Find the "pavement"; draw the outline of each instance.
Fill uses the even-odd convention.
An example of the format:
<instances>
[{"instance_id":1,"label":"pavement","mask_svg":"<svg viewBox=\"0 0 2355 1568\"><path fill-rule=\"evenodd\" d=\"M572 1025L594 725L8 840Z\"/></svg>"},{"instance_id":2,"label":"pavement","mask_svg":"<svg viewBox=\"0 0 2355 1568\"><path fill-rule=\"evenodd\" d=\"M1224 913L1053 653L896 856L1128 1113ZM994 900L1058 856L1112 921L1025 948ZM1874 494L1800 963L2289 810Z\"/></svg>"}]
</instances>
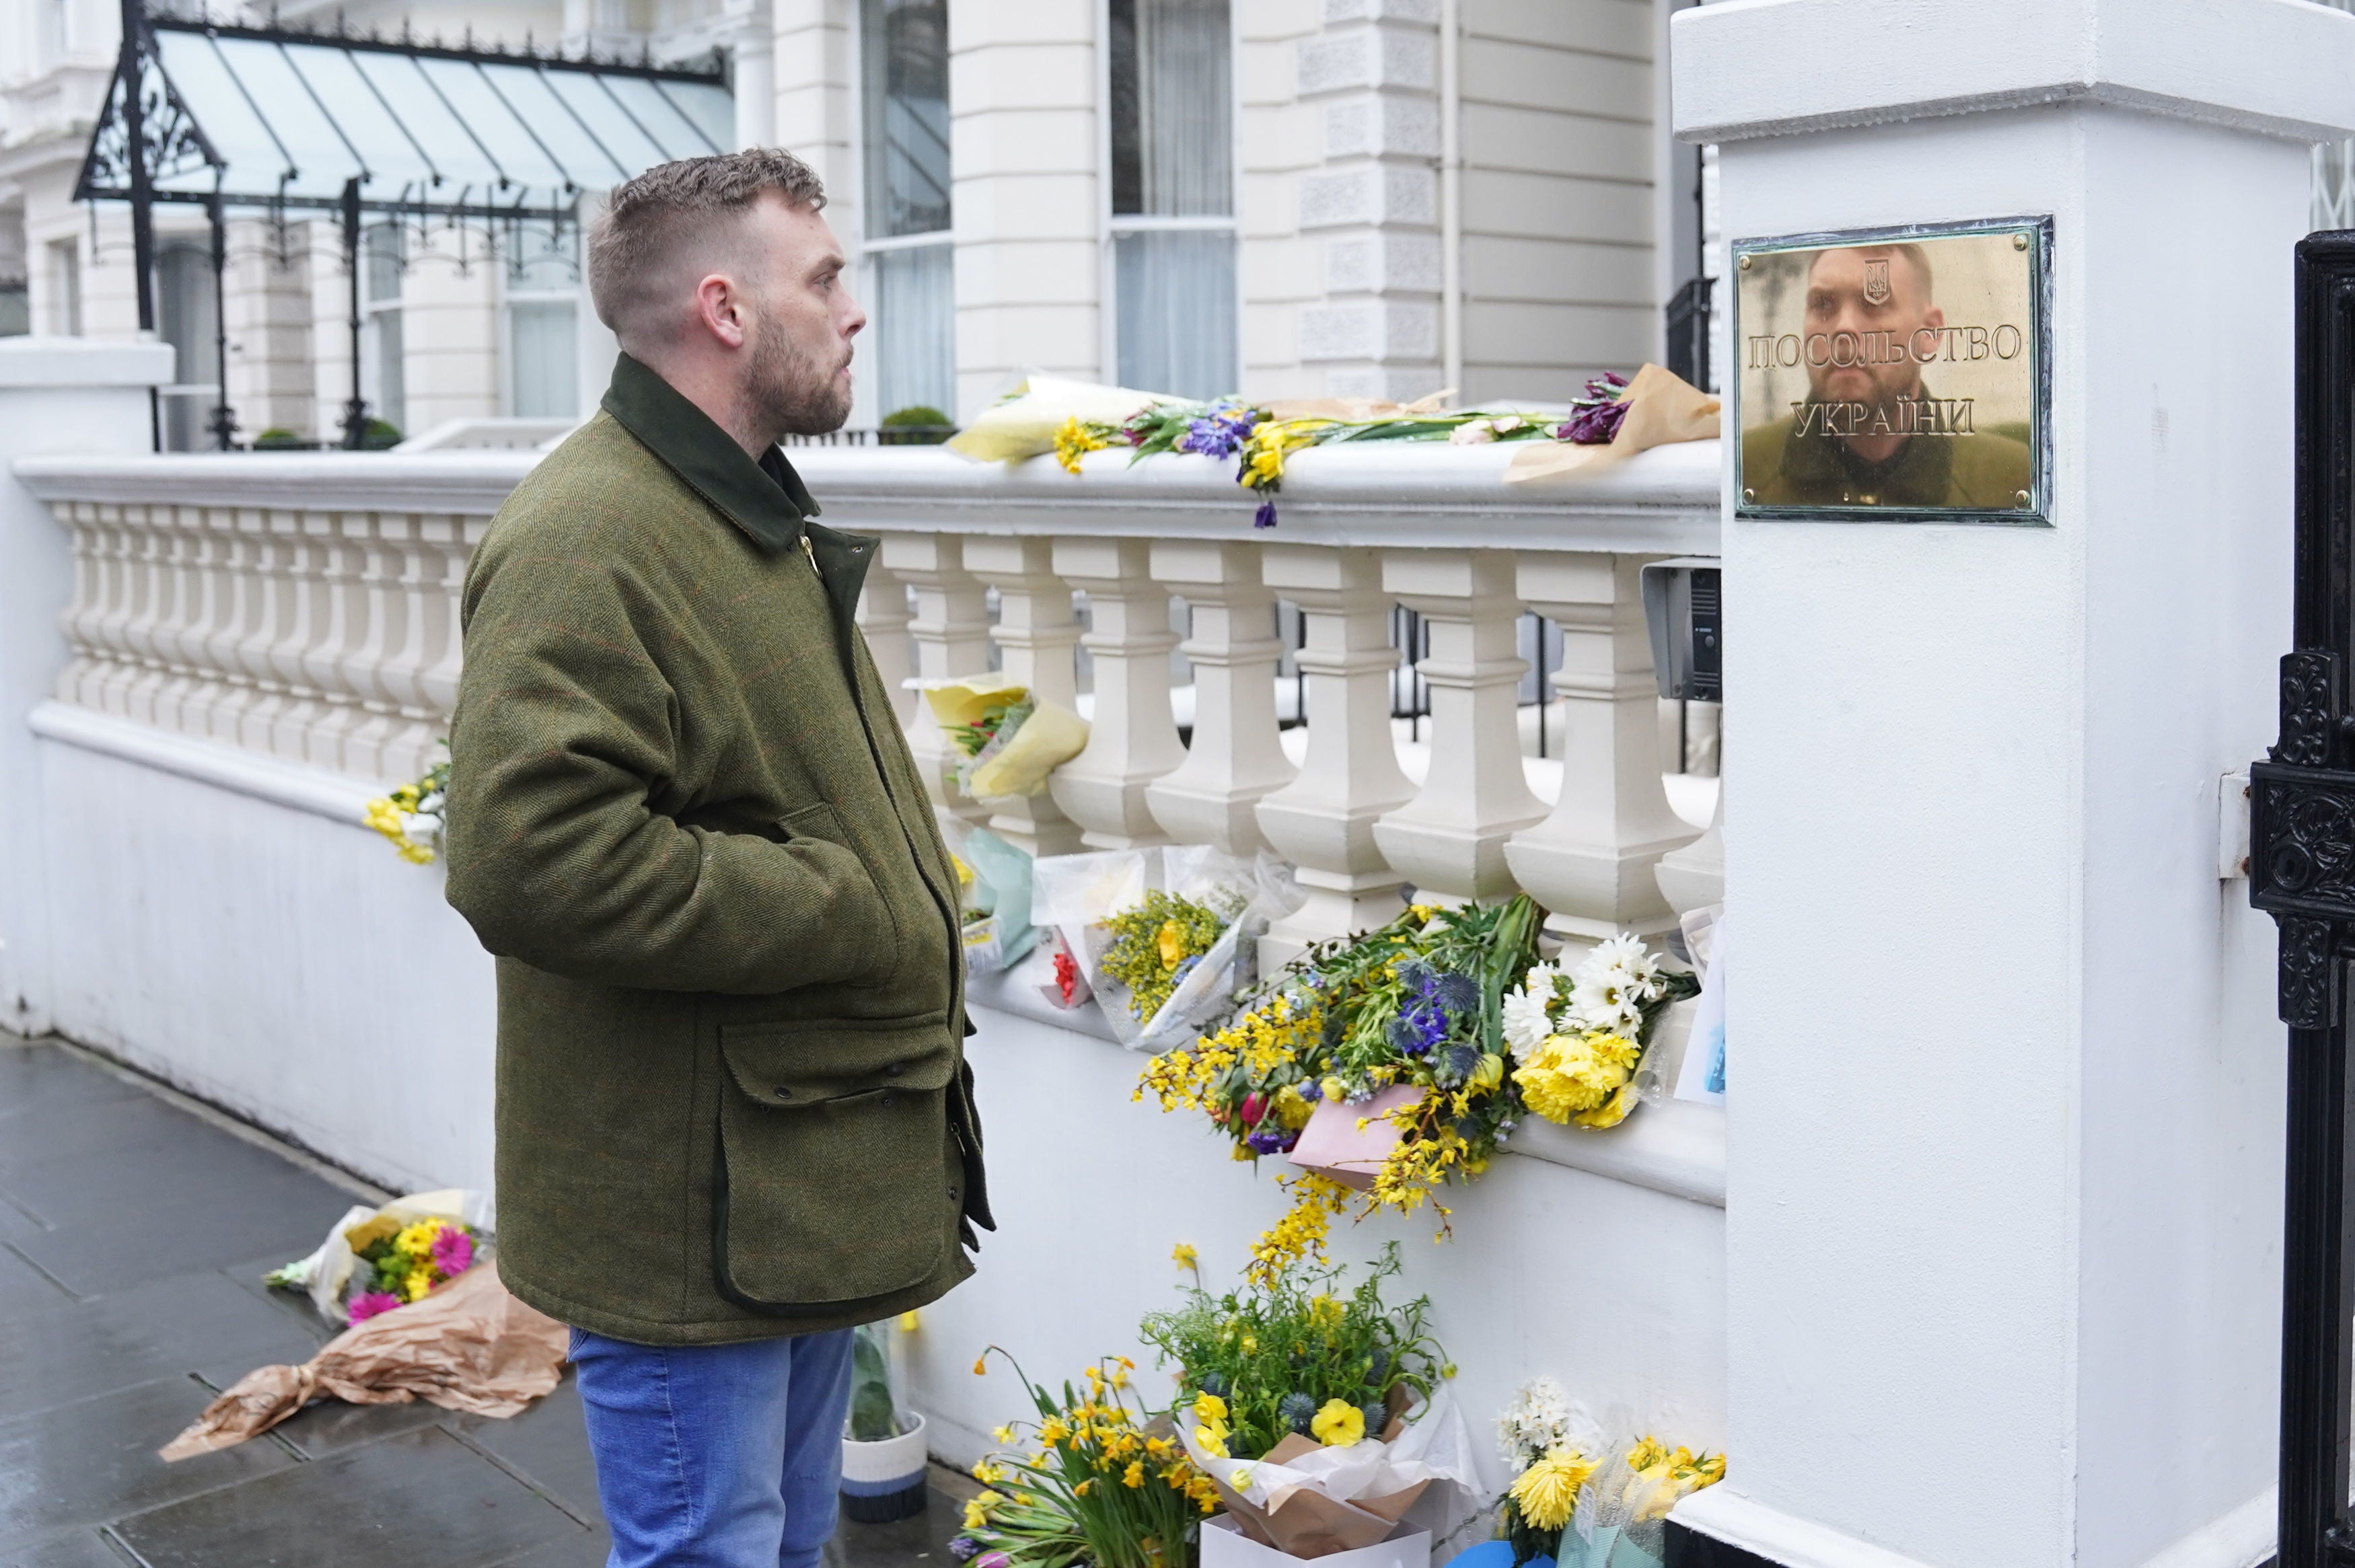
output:
<instances>
[{"instance_id":1,"label":"pavement","mask_svg":"<svg viewBox=\"0 0 2355 1568\"><path fill-rule=\"evenodd\" d=\"M382 1195L255 1132L70 1046L0 1035L0 1568L599 1568L609 1548L572 1380L516 1417L498 1421L419 1404L362 1407L322 1401L246 1445L166 1466L155 1454L220 1390L259 1365L306 1361L331 1334L304 1298L263 1287L263 1272L308 1253L353 1202ZM945 1546L972 1483L937 1469L928 1512L896 1525L840 1525L828 1568L950 1568Z\"/></svg>"}]
</instances>

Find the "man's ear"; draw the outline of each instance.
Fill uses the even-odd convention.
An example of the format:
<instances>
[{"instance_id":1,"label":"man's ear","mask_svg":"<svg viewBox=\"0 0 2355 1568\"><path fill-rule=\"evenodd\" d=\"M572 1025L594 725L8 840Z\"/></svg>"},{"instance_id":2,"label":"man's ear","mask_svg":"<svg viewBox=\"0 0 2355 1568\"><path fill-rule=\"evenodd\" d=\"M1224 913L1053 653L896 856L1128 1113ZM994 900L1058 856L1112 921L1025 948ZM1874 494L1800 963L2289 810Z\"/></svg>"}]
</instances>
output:
<instances>
[{"instance_id":1,"label":"man's ear","mask_svg":"<svg viewBox=\"0 0 2355 1568\"><path fill-rule=\"evenodd\" d=\"M747 313L744 296L727 274L715 273L705 276L698 284L695 299L697 324L724 346L732 349L741 348L747 340Z\"/></svg>"}]
</instances>

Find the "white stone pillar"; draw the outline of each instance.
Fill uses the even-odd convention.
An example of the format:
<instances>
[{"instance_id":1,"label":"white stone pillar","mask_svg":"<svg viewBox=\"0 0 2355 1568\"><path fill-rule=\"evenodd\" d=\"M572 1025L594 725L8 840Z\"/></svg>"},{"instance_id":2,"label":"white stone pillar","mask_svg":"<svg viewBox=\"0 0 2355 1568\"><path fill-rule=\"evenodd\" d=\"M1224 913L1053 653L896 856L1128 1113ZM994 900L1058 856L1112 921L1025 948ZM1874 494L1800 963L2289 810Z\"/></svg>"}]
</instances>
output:
<instances>
[{"instance_id":1,"label":"white stone pillar","mask_svg":"<svg viewBox=\"0 0 2355 1568\"><path fill-rule=\"evenodd\" d=\"M1186 762L1147 787L1147 801L1161 827L1179 842L1208 844L1237 855L1250 855L1264 844L1256 816L1257 801L1292 780L1295 771L1282 750L1274 703L1274 675L1283 648L1275 634L1273 597L1261 581L1259 546L1197 541L1155 541L1150 556L1154 577L1187 599L1193 616L1193 634L1181 647L1194 670L1194 719Z\"/></svg>"},{"instance_id":2,"label":"white stone pillar","mask_svg":"<svg viewBox=\"0 0 2355 1568\"><path fill-rule=\"evenodd\" d=\"M1080 636L1071 589L1052 570L1050 540L976 535L964 542L964 561L975 577L999 592L999 616L991 639L998 645L1005 677L1026 684L1037 698L1071 709L1076 706L1076 648ZM993 808L987 826L1034 855L1072 853L1081 847L1079 826L1064 814L1050 792Z\"/></svg>"},{"instance_id":3,"label":"white stone pillar","mask_svg":"<svg viewBox=\"0 0 2355 1568\"><path fill-rule=\"evenodd\" d=\"M44 806L38 743L27 725L31 709L52 695L68 661L68 646L59 618L76 600L73 548L69 534L7 471L18 457L69 452L143 453L149 448L149 387L171 382L173 356L169 346L19 336L0 341L0 1026L28 1035L50 1027L52 1003L46 842L52 818Z\"/></svg>"},{"instance_id":4,"label":"white stone pillar","mask_svg":"<svg viewBox=\"0 0 2355 1568\"><path fill-rule=\"evenodd\" d=\"M1179 641L1170 629L1171 592L1152 577L1147 540L1064 538L1052 542L1053 568L1066 583L1087 593L1092 626L1080 641L1092 658L1093 685L1090 738L1086 749L1051 777L1054 799L1083 829L1082 839L1090 848L1118 849L1167 842L1145 799L1147 785L1182 764L1188 753L1177 732L1171 705L1172 654Z\"/></svg>"},{"instance_id":5,"label":"white stone pillar","mask_svg":"<svg viewBox=\"0 0 2355 1568\"><path fill-rule=\"evenodd\" d=\"M1652 871L1660 855L1697 836L1670 809L1662 783L1657 687L1641 596L1641 556L1524 551L1517 561L1521 600L1561 627L1562 656L1550 685L1564 705L1561 792L1547 820L1512 837L1505 853L1517 881L1550 911L1549 927L1559 934L1597 940L1628 930L1655 935L1675 923Z\"/></svg>"},{"instance_id":6,"label":"white stone pillar","mask_svg":"<svg viewBox=\"0 0 2355 1568\"><path fill-rule=\"evenodd\" d=\"M964 567L964 537L954 535L887 533L883 537L880 565L913 586L916 613L911 624L919 679L932 680L981 673L988 668L988 623L984 586ZM910 748L935 803L979 821L984 812L958 792L951 778L960 759L933 718L928 704L918 703L907 720Z\"/></svg>"},{"instance_id":7,"label":"white stone pillar","mask_svg":"<svg viewBox=\"0 0 2355 1568\"><path fill-rule=\"evenodd\" d=\"M855 615L863 634L879 678L891 697L893 713L904 729L916 716L922 698L905 684L914 672L908 584L879 561L869 567Z\"/></svg>"},{"instance_id":8,"label":"white stone pillar","mask_svg":"<svg viewBox=\"0 0 2355 1568\"><path fill-rule=\"evenodd\" d=\"M1755 0L1681 11L1671 25L1678 134L1720 146L1724 229L1738 238L2049 214L2053 221L2051 527L1732 520L1725 535L1729 922L1728 1480L1679 1507L1678 1520L1775 1563L1992 1568L2248 1564L2272 1552L2285 1039L2275 1014L2274 930L2215 870L2217 777L2261 755L2275 733L2277 658L2290 648L2293 247L2307 228L2310 141L2355 130L2355 17L2290 0Z\"/></svg>"},{"instance_id":9,"label":"white stone pillar","mask_svg":"<svg viewBox=\"0 0 2355 1568\"><path fill-rule=\"evenodd\" d=\"M736 29L730 40L736 144L739 149L775 145L777 123L776 30L768 0L742 0L741 10L732 8Z\"/></svg>"},{"instance_id":10,"label":"white stone pillar","mask_svg":"<svg viewBox=\"0 0 2355 1568\"><path fill-rule=\"evenodd\" d=\"M1277 922L1262 943L1262 971L1271 972L1306 945L1383 924L1401 908L1401 880L1374 841L1374 822L1408 801L1415 791L1398 764L1391 721L1391 683L1399 657L1388 636L1391 596L1384 587L1380 552L1365 548L1275 545L1262 553L1263 576L1270 589L1301 607L1305 644L1295 657L1306 681L1306 753L1297 778L1259 802L1259 825L1274 850L1295 862L1306 901L1299 910Z\"/></svg>"},{"instance_id":11,"label":"white stone pillar","mask_svg":"<svg viewBox=\"0 0 2355 1568\"><path fill-rule=\"evenodd\" d=\"M1521 758L1518 722L1518 685L1529 665L1517 655L1518 601L1512 556L1497 550L1390 550L1383 554L1384 586L1391 595L1425 618L1430 653L1416 665L1430 689L1430 765L1423 786L1412 802L1380 818L1373 833L1388 862L1424 894L1446 903L1509 895L1515 888L1503 852L1508 837L1546 816L1544 806L1529 789Z\"/></svg>"}]
</instances>

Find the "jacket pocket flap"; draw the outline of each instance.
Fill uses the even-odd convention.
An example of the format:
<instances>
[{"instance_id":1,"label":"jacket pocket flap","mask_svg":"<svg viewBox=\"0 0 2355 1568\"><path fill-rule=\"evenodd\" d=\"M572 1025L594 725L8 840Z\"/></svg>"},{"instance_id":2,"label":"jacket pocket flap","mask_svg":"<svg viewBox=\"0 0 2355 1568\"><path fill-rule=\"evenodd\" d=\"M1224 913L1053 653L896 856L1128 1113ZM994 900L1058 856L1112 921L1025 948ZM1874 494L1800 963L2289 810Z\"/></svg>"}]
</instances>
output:
<instances>
[{"instance_id":1,"label":"jacket pocket flap","mask_svg":"<svg viewBox=\"0 0 2355 1568\"><path fill-rule=\"evenodd\" d=\"M886 1089L925 1091L943 1089L956 1075L959 1053L945 1021L936 1016L914 1020L771 1022L722 1024L720 1048L739 1089L754 1102L781 1109L808 1107Z\"/></svg>"}]
</instances>

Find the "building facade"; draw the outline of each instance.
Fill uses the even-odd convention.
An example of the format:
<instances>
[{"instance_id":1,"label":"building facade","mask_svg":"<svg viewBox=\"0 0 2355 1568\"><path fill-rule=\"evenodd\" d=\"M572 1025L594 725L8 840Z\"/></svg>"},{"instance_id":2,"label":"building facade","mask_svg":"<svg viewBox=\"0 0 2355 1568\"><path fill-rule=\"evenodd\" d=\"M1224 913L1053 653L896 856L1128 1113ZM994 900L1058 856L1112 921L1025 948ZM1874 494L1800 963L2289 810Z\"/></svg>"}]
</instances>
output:
<instances>
[{"instance_id":1,"label":"building facade","mask_svg":"<svg viewBox=\"0 0 2355 1568\"><path fill-rule=\"evenodd\" d=\"M1660 57L1669 0L1060 0L1018 7L942 0L506 0L461 11L395 0L277 5L272 25L393 37L728 63L739 143L785 145L818 167L872 318L854 425L914 407L962 418L1031 370L1185 395L1417 397L1452 386L1466 399L1563 400L1595 373L1664 356L1663 306L1700 267L1698 166L1668 135ZM157 329L179 352L178 381L163 397L165 446L207 446L208 409L226 394L239 435L334 440L351 386L353 336L369 413L409 436L456 420L574 418L592 405L614 350L587 307L574 234L501 244L463 224L372 222L361 246L358 333L339 236L321 218L231 211L218 291L201 208L158 209ZM0 330L121 338L137 332L127 215L120 204L76 203L74 185L113 69L120 22L111 0L5 0L0 58Z\"/></svg>"}]
</instances>

